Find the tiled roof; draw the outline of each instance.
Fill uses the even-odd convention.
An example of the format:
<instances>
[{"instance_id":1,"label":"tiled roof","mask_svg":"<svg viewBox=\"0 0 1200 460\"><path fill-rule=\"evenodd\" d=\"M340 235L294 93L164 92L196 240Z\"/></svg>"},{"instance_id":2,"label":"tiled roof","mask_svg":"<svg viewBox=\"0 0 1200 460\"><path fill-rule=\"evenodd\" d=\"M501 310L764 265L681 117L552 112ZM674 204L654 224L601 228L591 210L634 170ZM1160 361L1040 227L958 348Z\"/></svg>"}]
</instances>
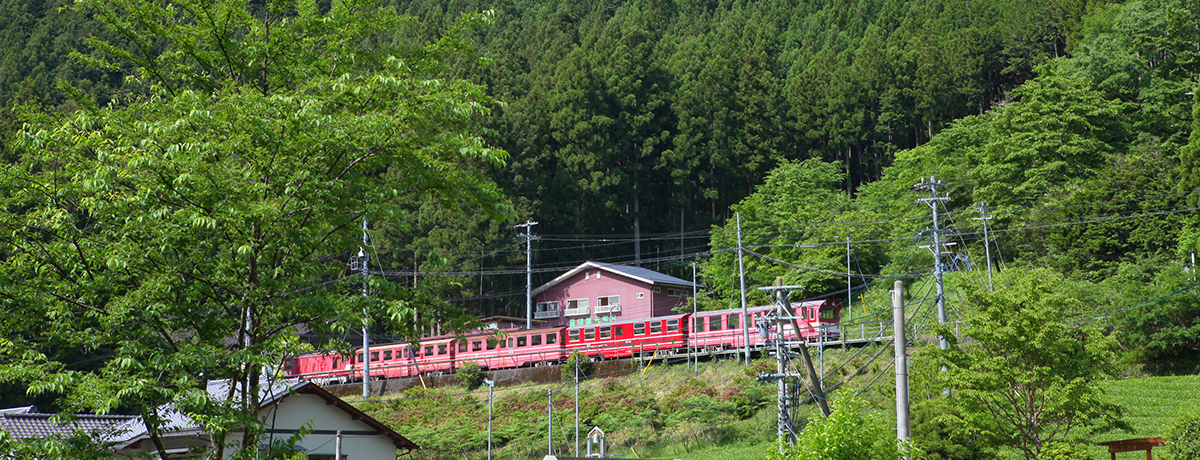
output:
<instances>
[{"instance_id":1,"label":"tiled roof","mask_svg":"<svg viewBox=\"0 0 1200 460\"><path fill-rule=\"evenodd\" d=\"M123 415L73 415L69 421L64 417L60 420L55 419L56 414L37 413L35 408L31 406L26 408L0 409L0 430L18 439L29 438L42 438L54 436L67 436L80 432L93 436L108 437L119 430L119 426L136 417Z\"/></svg>"}]
</instances>

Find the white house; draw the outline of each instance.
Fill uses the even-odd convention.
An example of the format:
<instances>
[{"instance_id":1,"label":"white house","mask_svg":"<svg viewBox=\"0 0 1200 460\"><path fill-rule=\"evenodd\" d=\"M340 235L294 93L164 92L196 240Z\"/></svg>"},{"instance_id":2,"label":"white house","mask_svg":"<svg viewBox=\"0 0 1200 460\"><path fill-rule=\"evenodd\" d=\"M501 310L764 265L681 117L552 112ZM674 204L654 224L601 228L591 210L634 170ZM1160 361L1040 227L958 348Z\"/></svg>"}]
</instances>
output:
<instances>
[{"instance_id":1,"label":"white house","mask_svg":"<svg viewBox=\"0 0 1200 460\"><path fill-rule=\"evenodd\" d=\"M259 441L260 449L296 437L296 442L289 447L292 451L305 453L310 460L332 460L339 445L337 434L341 432L341 452L343 460L388 460L397 458L399 451L411 451L419 447L390 428L311 382L292 380L282 380L262 383L258 414L266 432ZM86 420L90 424L85 427L48 425L51 414L30 414L28 410L7 412L0 410L0 427L20 422L26 426L31 422L40 422L39 429L24 429L25 437L64 436L77 432L82 428L111 446L117 458L157 458L158 449L153 443L141 418L128 416L110 416L95 420L98 416L76 416L75 426ZM160 438L169 460L201 458L213 441L201 424L169 405L160 408L163 429ZM217 400L240 396L236 388L231 391L229 380L209 381L207 392ZM241 432L226 435L225 457L232 457L238 450L243 437ZM91 426L101 422L103 426Z\"/></svg>"}]
</instances>

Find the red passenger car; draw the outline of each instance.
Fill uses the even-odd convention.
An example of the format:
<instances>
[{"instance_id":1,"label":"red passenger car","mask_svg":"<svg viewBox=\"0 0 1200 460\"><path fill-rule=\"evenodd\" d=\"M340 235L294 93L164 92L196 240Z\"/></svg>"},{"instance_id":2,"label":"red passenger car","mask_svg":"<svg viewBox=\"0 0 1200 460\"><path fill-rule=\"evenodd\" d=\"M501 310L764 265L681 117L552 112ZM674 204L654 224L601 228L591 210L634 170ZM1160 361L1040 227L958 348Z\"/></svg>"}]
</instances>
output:
<instances>
[{"instance_id":1,"label":"red passenger car","mask_svg":"<svg viewBox=\"0 0 1200 460\"><path fill-rule=\"evenodd\" d=\"M586 325L567 328L567 336L566 345L568 353L575 350L592 358L603 359L627 358L633 356L651 356L656 352L669 355L686 353L687 335L687 314Z\"/></svg>"}]
</instances>

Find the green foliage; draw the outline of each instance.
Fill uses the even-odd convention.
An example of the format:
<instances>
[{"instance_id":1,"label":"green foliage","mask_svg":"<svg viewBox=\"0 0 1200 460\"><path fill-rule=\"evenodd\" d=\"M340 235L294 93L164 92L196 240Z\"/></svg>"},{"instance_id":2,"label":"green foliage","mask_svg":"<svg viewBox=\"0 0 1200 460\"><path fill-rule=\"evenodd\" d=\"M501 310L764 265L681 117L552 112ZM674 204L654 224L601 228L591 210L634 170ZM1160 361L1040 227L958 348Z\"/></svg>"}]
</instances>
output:
<instances>
[{"instance_id":1,"label":"green foliage","mask_svg":"<svg viewBox=\"0 0 1200 460\"><path fill-rule=\"evenodd\" d=\"M1088 460L1092 458L1084 446L1062 442L1058 442L1047 445L1038 456L1038 460Z\"/></svg>"},{"instance_id":2,"label":"green foliage","mask_svg":"<svg viewBox=\"0 0 1200 460\"><path fill-rule=\"evenodd\" d=\"M482 386L486 377L475 361L466 361L461 364L456 371L455 378L457 382L469 391L476 389Z\"/></svg>"},{"instance_id":3,"label":"green foliage","mask_svg":"<svg viewBox=\"0 0 1200 460\"><path fill-rule=\"evenodd\" d=\"M789 446L781 441L780 447L768 451L767 459L800 458L819 460L897 460L905 457L905 450L897 444L894 432L886 426L881 418L869 416L860 402L847 395L838 395L833 404L833 409L829 417L824 419L819 418L808 423L796 437L795 445Z\"/></svg>"},{"instance_id":4,"label":"green foliage","mask_svg":"<svg viewBox=\"0 0 1200 460\"><path fill-rule=\"evenodd\" d=\"M1186 460L1200 458L1200 418L1193 415L1186 418L1181 418L1172 429L1168 437L1166 448L1173 459Z\"/></svg>"},{"instance_id":5,"label":"green foliage","mask_svg":"<svg viewBox=\"0 0 1200 460\"><path fill-rule=\"evenodd\" d=\"M940 398L921 400L912 406L911 419L912 442L922 450L924 460L981 460L987 458L976 434L963 423L962 416L954 410L951 400Z\"/></svg>"},{"instance_id":6,"label":"green foliage","mask_svg":"<svg viewBox=\"0 0 1200 460\"><path fill-rule=\"evenodd\" d=\"M560 368L561 379L573 381L576 377L576 368L578 365L578 375L581 380L587 378L594 371L594 365L589 358L576 350L569 356L567 361Z\"/></svg>"},{"instance_id":7,"label":"green foliage","mask_svg":"<svg viewBox=\"0 0 1200 460\"><path fill-rule=\"evenodd\" d=\"M952 346L941 355L941 362L948 367L950 388L954 391L965 423L989 445L1013 448L1030 460L1038 458L1043 449L1052 443L1082 441L1081 436L1130 427L1121 418L1123 410L1120 406L1103 400L1099 382L1116 372L1116 340L1098 329L1073 327L1064 322L1063 313L1079 310L1078 300L1060 288L1064 281L1060 276L1045 270L1008 271L997 282L998 289L993 293L980 286L969 287L964 294L966 303L975 312L968 317L969 328L964 333L971 340L952 340ZM953 339L953 330L943 330L942 334Z\"/></svg>"},{"instance_id":8,"label":"green foliage","mask_svg":"<svg viewBox=\"0 0 1200 460\"><path fill-rule=\"evenodd\" d=\"M387 8L358 8L341 2L325 13L308 3L266 2L253 11L238 1L157 3L95 0L80 4L137 45L133 51L95 39L96 54L83 57L90 65L111 70L127 69L139 86L118 103L80 111L66 118L32 110L16 144L21 158L0 176L5 278L22 281L2 285L5 310L25 321L3 323L6 355L0 376L29 385L29 394L60 396L67 411L131 411L146 418L152 439L161 433L155 408L169 402L206 423L223 449L222 433L260 430L254 400L226 406L208 400L200 378L231 378L255 396L262 368L282 369L286 357L303 350L293 330L299 324L336 336L349 324L362 324L364 309L414 335L412 292L376 278L370 284L379 294L364 300L356 283L343 278L345 265L324 255L357 245L360 219L380 216L401 197L467 203L496 216L504 211L495 185L460 165L475 162L501 163L506 155L483 142L476 122L493 103L480 86L445 77L445 60L463 51L466 33L485 16L469 16L449 36L416 51L364 44L402 20ZM103 357L95 370L65 365L63 350L85 350ZM307 287L332 280L320 290Z\"/></svg>"}]
</instances>

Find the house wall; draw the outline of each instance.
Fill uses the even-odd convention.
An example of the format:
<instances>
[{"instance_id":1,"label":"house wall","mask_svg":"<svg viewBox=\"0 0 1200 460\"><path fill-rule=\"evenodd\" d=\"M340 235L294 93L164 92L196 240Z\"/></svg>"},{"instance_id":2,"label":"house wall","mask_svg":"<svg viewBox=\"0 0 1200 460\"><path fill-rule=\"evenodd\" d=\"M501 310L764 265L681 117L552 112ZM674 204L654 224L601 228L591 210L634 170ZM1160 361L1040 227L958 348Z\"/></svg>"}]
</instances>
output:
<instances>
[{"instance_id":1,"label":"house wall","mask_svg":"<svg viewBox=\"0 0 1200 460\"><path fill-rule=\"evenodd\" d=\"M366 432L375 430L358 420L353 420L349 414L332 405L326 404L325 400L319 396L306 394L292 394L284 399L278 404L260 412L260 418L268 429L293 430L306 425L315 432L343 430L342 453L348 460L394 460L397 456L397 449L392 440L382 435L349 434L350 431ZM309 455L333 455L336 447L336 434L324 434L310 433L296 443L304 447ZM290 434L275 434L276 439L287 438Z\"/></svg>"},{"instance_id":2,"label":"house wall","mask_svg":"<svg viewBox=\"0 0 1200 460\"><path fill-rule=\"evenodd\" d=\"M585 322L589 317L594 322L598 322L598 317L611 315L614 320L630 319L650 317L656 312L652 287L646 283L628 278L618 274L594 268L589 268L536 295L536 302L559 301L559 318L547 319L548 326L561 326L568 325L571 319ZM599 296L620 295L621 311L608 314L595 314ZM589 300L589 311L587 315L575 316L565 316L568 305L567 300L585 298ZM636 298L638 293L642 293L643 299Z\"/></svg>"}]
</instances>

